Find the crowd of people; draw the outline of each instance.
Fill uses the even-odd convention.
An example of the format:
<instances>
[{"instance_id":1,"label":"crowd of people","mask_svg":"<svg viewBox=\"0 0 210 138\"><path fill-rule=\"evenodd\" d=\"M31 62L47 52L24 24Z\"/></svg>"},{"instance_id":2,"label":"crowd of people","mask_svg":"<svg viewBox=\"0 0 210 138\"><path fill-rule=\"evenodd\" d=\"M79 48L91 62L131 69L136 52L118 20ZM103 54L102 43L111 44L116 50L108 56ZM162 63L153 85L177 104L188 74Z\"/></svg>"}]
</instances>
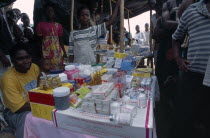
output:
<instances>
[{"instance_id":1,"label":"crowd of people","mask_svg":"<svg viewBox=\"0 0 210 138\"><path fill-rule=\"evenodd\" d=\"M16 137L23 138L24 123L26 115L28 114L31 109L28 96L28 91L37 87L38 85L39 78L43 73L48 75L50 70L63 69L63 57L67 57L67 53L65 50L62 38L63 32L62 25L55 21L56 14L54 9L55 5L47 4L45 7L46 20L39 22L35 28L30 23L30 19L26 13L21 13L21 11L17 9L12 9L10 5L6 7L1 8L0 15L0 35L1 33L0 42L0 60L2 64L0 66L1 76L1 80L0 84L1 88L1 98L5 108L3 111L4 118L8 125L16 131ZM81 7L78 11L78 18L80 22L80 28L71 32L70 35L70 47L74 46L69 53L71 60L78 63L89 64L95 63L94 53L97 41L97 39L106 33L108 27L114 23L119 10L120 0L118 0L113 14L108 21L98 25L92 25L91 22L90 10L86 7ZM21 18L22 24L18 25L17 23Z\"/></svg>"},{"instance_id":2,"label":"crowd of people","mask_svg":"<svg viewBox=\"0 0 210 138\"><path fill-rule=\"evenodd\" d=\"M150 46L150 34L149 25L147 22L145 25L145 30L143 31L140 30L140 26L138 25L137 24L135 28L136 32L133 38L132 39L132 34L125 29L127 28L124 28L124 44L126 45L139 44L143 46Z\"/></svg>"},{"instance_id":3,"label":"crowd of people","mask_svg":"<svg viewBox=\"0 0 210 138\"><path fill-rule=\"evenodd\" d=\"M161 15L156 14L154 22L155 26L152 33L153 38L155 41L154 56L157 56L155 64L156 64L156 74L158 78L161 94L161 102L166 105L173 119L173 127L169 137L180 138L206 138L210 137L209 116L210 115L208 109L210 104L209 103L207 97L209 97L210 87L203 85L204 76L206 71L207 65L210 55L210 42L208 39L210 36L209 28L210 22L209 14L210 10L209 6L210 2L209 0L202 0L198 1L190 0L169 0L163 4L162 13Z\"/></svg>"}]
</instances>

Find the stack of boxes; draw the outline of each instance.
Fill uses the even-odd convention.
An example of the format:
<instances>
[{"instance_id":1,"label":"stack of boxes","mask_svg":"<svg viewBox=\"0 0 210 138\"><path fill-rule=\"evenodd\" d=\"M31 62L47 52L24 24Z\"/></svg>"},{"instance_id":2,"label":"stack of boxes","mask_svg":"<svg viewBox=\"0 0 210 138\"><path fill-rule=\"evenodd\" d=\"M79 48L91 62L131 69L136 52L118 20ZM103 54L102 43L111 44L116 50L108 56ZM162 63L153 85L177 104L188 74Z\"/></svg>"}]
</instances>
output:
<instances>
[{"instance_id":1,"label":"stack of boxes","mask_svg":"<svg viewBox=\"0 0 210 138\"><path fill-rule=\"evenodd\" d=\"M53 89L45 90L40 90L39 86L38 88L33 89L28 92L29 96L30 103L31 107L31 109L33 116L49 120L52 120L52 112L55 108L55 106L53 94ZM73 87L72 84L68 83L63 83L61 87L67 87L71 89L71 91Z\"/></svg>"},{"instance_id":2,"label":"stack of boxes","mask_svg":"<svg viewBox=\"0 0 210 138\"><path fill-rule=\"evenodd\" d=\"M94 113L106 114L110 114L110 105L112 101L112 98L118 97L118 90L116 89L114 89L114 83L112 82L108 82L110 83L105 83L101 85L90 93L86 95L86 96L83 101L82 106L81 106L84 111Z\"/></svg>"}]
</instances>

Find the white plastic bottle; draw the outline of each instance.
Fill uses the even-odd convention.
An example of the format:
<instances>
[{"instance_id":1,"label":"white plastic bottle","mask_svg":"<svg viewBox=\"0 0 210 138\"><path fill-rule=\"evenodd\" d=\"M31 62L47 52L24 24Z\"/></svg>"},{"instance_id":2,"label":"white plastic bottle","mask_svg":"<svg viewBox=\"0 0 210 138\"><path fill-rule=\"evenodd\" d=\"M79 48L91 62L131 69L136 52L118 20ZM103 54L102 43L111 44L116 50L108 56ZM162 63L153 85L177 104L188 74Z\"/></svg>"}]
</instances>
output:
<instances>
[{"instance_id":1,"label":"white plastic bottle","mask_svg":"<svg viewBox=\"0 0 210 138\"><path fill-rule=\"evenodd\" d=\"M121 105L120 104L117 100L118 99L113 99L113 101L110 106L110 112L113 116L115 114L120 113L121 109Z\"/></svg>"},{"instance_id":2,"label":"white plastic bottle","mask_svg":"<svg viewBox=\"0 0 210 138\"><path fill-rule=\"evenodd\" d=\"M110 116L110 121L112 121L116 123L117 124L123 125L127 125L131 126L132 124L132 117L130 113L117 113L117 114Z\"/></svg>"},{"instance_id":3,"label":"white plastic bottle","mask_svg":"<svg viewBox=\"0 0 210 138\"><path fill-rule=\"evenodd\" d=\"M141 93L140 93L138 97L138 107L142 108L146 108L147 106L147 98L145 94Z\"/></svg>"}]
</instances>

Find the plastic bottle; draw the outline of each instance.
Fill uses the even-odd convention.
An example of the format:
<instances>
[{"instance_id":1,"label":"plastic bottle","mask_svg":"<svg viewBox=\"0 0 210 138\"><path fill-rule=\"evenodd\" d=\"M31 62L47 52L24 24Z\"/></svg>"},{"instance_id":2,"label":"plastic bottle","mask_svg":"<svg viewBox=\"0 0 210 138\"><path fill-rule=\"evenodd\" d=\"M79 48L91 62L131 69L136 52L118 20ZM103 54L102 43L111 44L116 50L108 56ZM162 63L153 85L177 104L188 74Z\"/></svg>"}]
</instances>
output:
<instances>
[{"instance_id":1,"label":"plastic bottle","mask_svg":"<svg viewBox=\"0 0 210 138\"><path fill-rule=\"evenodd\" d=\"M69 66L65 66L65 70L64 73L68 76L68 80L74 80L74 79L79 77L79 70L73 65L67 65Z\"/></svg>"},{"instance_id":2,"label":"plastic bottle","mask_svg":"<svg viewBox=\"0 0 210 138\"><path fill-rule=\"evenodd\" d=\"M147 98L145 94L141 93L140 93L138 97L138 107L143 108L147 107Z\"/></svg>"},{"instance_id":3,"label":"plastic bottle","mask_svg":"<svg viewBox=\"0 0 210 138\"><path fill-rule=\"evenodd\" d=\"M119 113L120 113L121 109L121 105L120 104L117 100L118 99L113 99L113 101L110 106L110 111L112 115Z\"/></svg>"},{"instance_id":4,"label":"plastic bottle","mask_svg":"<svg viewBox=\"0 0 210 138\"><path fill-rule=\"evenodd\" d=\"M118 113L112 116L110 116L110 121L112 121L116 123L117 124L123 125L127 125L131 126L132 124L132 117L130 113Z\"/></svg>"}]
</instances>

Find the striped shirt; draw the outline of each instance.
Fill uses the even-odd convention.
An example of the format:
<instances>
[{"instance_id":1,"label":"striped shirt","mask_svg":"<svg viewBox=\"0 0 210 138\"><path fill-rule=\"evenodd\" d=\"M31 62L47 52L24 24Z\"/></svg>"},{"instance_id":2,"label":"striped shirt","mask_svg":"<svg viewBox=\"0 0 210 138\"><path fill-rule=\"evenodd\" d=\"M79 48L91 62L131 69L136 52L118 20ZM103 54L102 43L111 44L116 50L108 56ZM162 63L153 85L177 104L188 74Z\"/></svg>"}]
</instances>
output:
<instances>
[{"instance_id":1,"label":"striped shirt","mask_svg":"<svg viewBox=\"0 0 210 138\"><path fill-rule=\"evenodd\" d=\"M179 40L183 39L187 32L189 35L189 43L188 50L187 59L190 63L189 68L190 71L204 74L207 66L208 59L210 55L210 13L209 13L203 0L199 2L191 5L183 14L180 20L180 24L175 32L171 37L175 40Z\"/></svg>"},{"instance_id":2,"label":"striped shirt","mask_svg":"<svg viewBox=\"0 0 210 138\"><path fill-rule=\"evenodd\" d=\"M104 23L96 26L93 26L83 30L75 30L72 32L70 34L69 42L70 46L69 51L69 55L74 55L74 62L78 63L87 64L94 64L95 60L95 58L94 51L96 50L96 46L97 40L100 36L104 35L107 31L106 28L106 24Z\"/></svg>"}]
</instances>

